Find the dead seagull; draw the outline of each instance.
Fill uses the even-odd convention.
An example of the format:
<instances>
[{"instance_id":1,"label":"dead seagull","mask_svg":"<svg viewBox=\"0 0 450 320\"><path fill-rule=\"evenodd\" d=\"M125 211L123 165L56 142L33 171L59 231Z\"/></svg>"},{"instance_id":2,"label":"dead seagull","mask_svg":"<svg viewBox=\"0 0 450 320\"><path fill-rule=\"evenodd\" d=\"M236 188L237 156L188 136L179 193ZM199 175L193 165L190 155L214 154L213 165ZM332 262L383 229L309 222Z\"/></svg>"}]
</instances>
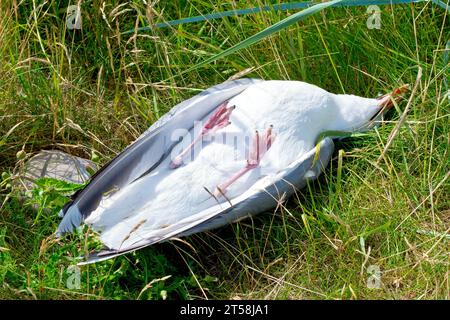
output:
<instances>
[{"instance_id":1,"label":"dead seagull","mask_svg":"<svg viewBox=\"0 0 450 320\"><path fill-rule=\"evenodd\" d=\"M368 129L376 118L393 105L393 101L405 90L404 86L376 99L342 94L333 94L313 85L297 81L267 81L252 79L240 79L215 86L179 104L154 124L132 144L94 175L88 185L74 195L61 212L63 219L57 230L57 235L62 235L85 223L98 233L105 249L90 256L86 263L104 260L162 241L211 229L275 207L279 201L318 176L327 164L333 152L333 133L362 131ZM317 140L327 132L329 137Z\"/></svg>"}]
</instances>

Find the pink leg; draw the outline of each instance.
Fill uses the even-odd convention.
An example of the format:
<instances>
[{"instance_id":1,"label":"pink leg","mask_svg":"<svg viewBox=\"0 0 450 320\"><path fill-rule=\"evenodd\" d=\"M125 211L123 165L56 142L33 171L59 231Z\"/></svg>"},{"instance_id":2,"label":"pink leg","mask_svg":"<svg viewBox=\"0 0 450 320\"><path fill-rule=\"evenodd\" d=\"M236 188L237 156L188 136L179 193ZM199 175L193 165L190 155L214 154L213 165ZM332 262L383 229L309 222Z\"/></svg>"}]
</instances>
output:
<instances>
[{"instance_id":1,"label":"pink leg","mask_svg":"<svg viewBox=\"0 0 450 320\"><path fill-rule=\"evenodd\" d=\"M229 119L232 111L234 110L235 106L227 108L228 100L220 105L208 120L204 126L201 132L188 147L181 152L178 156L173 159L169 165L172 170L180 166L183 162L183 158L193 147L197 142L202 140L203 137L209 133L215 132L219 129L223 128L230 124Z\"/></svg>"},{"instance_id":2,"label":"pink leg","mask_svg":"<svg viewBox=\"0 0 450 320\"><path fill-rule=\"evenodd\" d=\"M251 170L259 166L260 161L263 156L269 148L270 148L274 138L272 131L272 125L266 131L265 135L259 135L258 131L256 131L253 139L251 149L247 163L245 167L240 170L234 175L229 179L223 183L217 186L214 192L214 197L219 197L225 194L227 188L233 183L246 173Z\"/></svg>"}]
</instances>

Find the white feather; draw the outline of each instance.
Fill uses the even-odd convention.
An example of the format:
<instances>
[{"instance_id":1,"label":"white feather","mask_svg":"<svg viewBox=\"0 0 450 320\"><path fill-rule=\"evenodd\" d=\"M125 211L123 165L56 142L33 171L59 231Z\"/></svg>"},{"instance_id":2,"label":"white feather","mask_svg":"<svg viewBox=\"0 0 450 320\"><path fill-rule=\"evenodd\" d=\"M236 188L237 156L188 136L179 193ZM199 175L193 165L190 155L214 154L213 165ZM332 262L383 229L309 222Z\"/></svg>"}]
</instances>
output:
<instances>
[{"instance_id":1,"label":"white feather","mask_svg":"<svg viewBox=\"0 0 450 320\"><path fill-rule=\"evenodd\" d=\"M184 165L176 169L169 169L170 156L164 160L153 172L102 200L99 206L85 221L101 234L101 239L105 245L112 249L123 250L136 244L153 233L169 227L179 221L218 204L216 200L204 188L213 193L215 187L245 166L252 135L256 129L262 134L271 124L276 137L271 147L264 156L259 167L247 173L228 188L225 196L232 201L243 193L256 187L261 178L270 179L313 148L319 134L324 131L333 130L349 131L358 129L380 110L377 100L348 95L335 95L315 86L301 82L291 81L265 81L253 85L230 100L228 105L236 106L230 117L231 124L215 133L211 139L196 146L197 152L192 160L186 157ZM174 149L175 153L180 152L184 145L180 142ZM222 197L218 200L223 203L229 201Z\"/></svg>"}]
</instances>

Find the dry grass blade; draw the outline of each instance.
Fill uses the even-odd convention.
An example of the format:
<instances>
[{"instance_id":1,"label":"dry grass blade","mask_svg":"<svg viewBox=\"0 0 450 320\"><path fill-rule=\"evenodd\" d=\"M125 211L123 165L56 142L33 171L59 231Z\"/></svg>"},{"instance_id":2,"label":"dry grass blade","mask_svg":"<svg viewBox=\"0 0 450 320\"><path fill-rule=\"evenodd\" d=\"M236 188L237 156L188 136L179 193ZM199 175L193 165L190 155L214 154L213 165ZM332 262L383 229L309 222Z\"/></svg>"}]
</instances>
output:
<instances>
[{"instance_id":1,"label":"dry grass blade","mask_svg":"<svg viewBox=\"0 0 450 320\"><path fill-rule=\"evenodd\" d=\"M248 47L268 37L273 34L282 30L304 19L329 7L338 4L343 0L333 0L331 1L323 2L310 7L294 14L280 21L249 37L235 45L209 58L186 70L182 74L190 72L199 68L200 67L225 57L233 53Z\"/></svg>"},{"instance_id":2,"label":"dry grass blade","mask_svg":"<svg viewBox=\"0 0 450 320\"><path fill-rule=\"evenodd\" d=\"M144 287L140 292L137 298L137 300L139 300L142 294L147 290L153 286L153 284L159 282L164 281L172 277L173 276L169 275L161 278L155 279L154 279L149 283L145 286Z\"/></svg>"},{"instance_id":3,"label":"dry grass blade","mask_svg":"<svg viewBox=\"0 0 450 320\"><path fill-rule=\"evenodd\" d=\"M422 76L422 69L419 65L418 68L418 72L417 74L416 81L412 90L410 97L406 106L399 120L389 136L386 144L380 156L377 161L377 164L383 159L387 151L391 145L393 141L398 134L401 127L404 123L413 101L416 92L421 80Z\"/></svg>"},{"instance_id":4,"label":"dry grass blade","mask_svg":"<svg viewBox=\"0 0 450 320\"><path fill-rule=\"evenodd\" d=\"M280 283L280 282L305 291L320 296L324 298L327 296L321 293L295 284L275 277L256 269L250 266L246 266L250 269L264 276L269 279L278 283Z\"/></svg>"}]
</instances>

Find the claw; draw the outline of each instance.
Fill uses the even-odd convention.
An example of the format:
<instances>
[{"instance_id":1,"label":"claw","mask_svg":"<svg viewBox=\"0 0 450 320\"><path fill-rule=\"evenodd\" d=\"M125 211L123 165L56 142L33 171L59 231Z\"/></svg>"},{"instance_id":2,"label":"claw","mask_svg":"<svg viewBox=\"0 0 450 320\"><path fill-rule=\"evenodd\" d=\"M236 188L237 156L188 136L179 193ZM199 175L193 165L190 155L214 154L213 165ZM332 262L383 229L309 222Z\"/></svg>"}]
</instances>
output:
<instances>
[{"instance_id":1,"label":"claw","mask_svg":"<svg viewBox=\"0 0 450 320\"><path fill-rule=\"evenodd\" d=\"M267 151L271 146L275 136L272 131L273 126L271 125L266 131L264 135L260 135L256 129L253 139L251 149L247 163L245 167L240 170L234 175L229 179L223 183L217 186L214 192L214 197L219 198L220 196L224 196L227 188L246 173L251 170L259 166L261 159Z\"/></svg>"},{"instance_id":2,"label":"claw","mask_svg":"<svg viewBox=\"0 0 450 320\"><path fill-rule=\"evenodd\" d=\"M202 129L201 133L195 138L193 142L176 157L170 162L169 166L172 170L178 167L183 163L183 158L193 147L198 141L202 140L205 135L212 133L227 126L232 123L229 120L229 119L233 110L236 109L234 105L228 108L228 101L224 101L215 111L208 120Z\"/></svg>"},{"instance_id":3,"label":"claw","mask_svg":"<svg viewBox=\"0 0 450 320\"><path fill-rule=\"evenodd\" d=\"M234 105L228 108L227 107L228 102L229 101L225 102L220 106L218 108L214 113L208 120L204 127L202 132L207 133L212 130L215 131L221 128L225 127L230 124L229 117L230 117L232 112L235 108L235 106Z\"/></svg>"}]
</instances>

